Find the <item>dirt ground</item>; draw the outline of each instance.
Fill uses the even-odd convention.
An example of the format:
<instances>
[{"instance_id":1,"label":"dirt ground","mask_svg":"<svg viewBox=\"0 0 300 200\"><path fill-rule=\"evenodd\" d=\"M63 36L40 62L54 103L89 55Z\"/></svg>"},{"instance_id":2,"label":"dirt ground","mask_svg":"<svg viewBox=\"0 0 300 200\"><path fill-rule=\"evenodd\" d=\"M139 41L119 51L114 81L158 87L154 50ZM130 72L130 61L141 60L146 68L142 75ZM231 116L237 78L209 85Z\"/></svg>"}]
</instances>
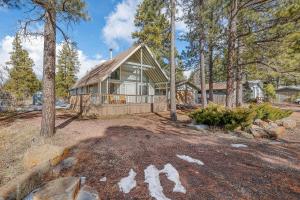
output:
<instances>
[{"instance_id":1,"label":"dirt ground","mask_svg":"<svg viewBox=\"0 0 300 200\"><path fill-rule=\"evenodd\" d=\"M86 177L86 184L98 190L101 199L151 199L147 183L145 183L144 170L151 164L161 169L168 163L172 164L179 173L181 183L186 189L186 194L173 192L173 183L169 181L165 175L161 174L160 179L164 193L169 199L296 199L300 199L300 107L280 105L294 110L293 118L297 120L297 129L291 131L282 139L277 141L249 139L244 139L218 132L205 131L201 132L193 130L187 127L189 120L183 113L179 114L179 123L169 122L168 113L133 115L109 119L84 119L76 117L73 113L65 112L59 112L57 122L57 134L50 140L42 141L38 135L40 123L40 113L29 113L13 117L1 119L0 126L0 185L5 183L22 172L22 161L23 152L32 145L44 142L64 146L71 146L71 156L75 156L79 162L70 169L61 172L60 176L75 176ZM127 177L131 168L137 173L136 180L138 185L127 194L119 191L118 183L122 177ZM176 157L177 154L186 155L202 161L204 165L202 166L186 162ZM231 144L246 144L247 148L233 148ZM104 177L108 178L106 182L99 181Z\"/></svg>"}]
</instances>

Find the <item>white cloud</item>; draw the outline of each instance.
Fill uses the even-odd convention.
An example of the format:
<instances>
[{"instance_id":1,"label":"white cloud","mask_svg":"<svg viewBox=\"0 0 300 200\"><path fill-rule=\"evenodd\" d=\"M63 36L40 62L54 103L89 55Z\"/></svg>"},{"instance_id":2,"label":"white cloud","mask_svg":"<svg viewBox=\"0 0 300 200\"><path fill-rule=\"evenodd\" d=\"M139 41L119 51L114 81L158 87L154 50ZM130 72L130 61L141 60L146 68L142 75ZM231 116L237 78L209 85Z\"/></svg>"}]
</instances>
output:
<instances>
[{"instance_id":1,"label":"white cloud","mask_svg":"<svg viewBox=\"0 0 300 200\"><path fill-rule=\"evenodd\" d=\"M29 52L29 56L33 59L35 65L34 65L33 69L34 71L40 79L42 78L43 68L43 38L41 37L28 37L26 38L22 38L22 44L24 48L25 49ZM78 75L79 78L83 76L86 72L102 61L101 58L102 58L100 54L95 55L95 58L91 58L86 55L82 50L78 50L78 52L79 60L81 64L80 69ZM7 61L9 61L10 56L9 52L13 51L12 50L12 44L14 37L8 35L3 38L0 42L0 71L2 71L4 66L5 66ZM58 44L57 45L57 53L62 47L62 43Z\"/></svg>"},{"instance_id":2,"label":"white cloud","mask_svg":"<svg viewBox=\"0 0 300 200\"><path fill-rule=\"evenodd\" d=\"M187 30L187 26L186 25L182 19L182 18L184 14L184 12L182 6L181 6L177 4L176 9L177 10L176 15L176 20L177 18L176 22L175 27L176 25L176 30L180 32L185 32Z\"/></svg>"},{"instance_id":3,"label":"white cloud","mask_svg":"<svg viewBox=\"0 0 300 200\"><path fill-rule=\"evenodd\" d=\"M79 72L77 76L80 78L83 76L90 70L97 65L105 61L106 60L101 59L102 57L101 55L97 54L95 57L95 59L91 58L90 59L87 55L86 56L82 50L78 50L78 54L79 60L81 64Z\"/></svg>"},{"instance_id":4,"label":"white cloud","mask_svg":"<svg viewBox=\"0 0 300 200\"><path fill-rule=\"evenodd\" d=\"M124 41L130 44L133 42L131 35L136 29L134 25L134 19L136 12L137 6L142 0L123 0L122 2L118 3L114 11L110 13L110 14L106 19L106 24L102 30L102 33L106 43L108 46L113 48L118 49L119 45L118 43L124 42ZM177 5L177 9L176 18L177 18L176 25L176 30L183 33L186 29L186 25L181 19L183 15L183 10L181 6ZM166 13L166 8L165 11Z\"/></svg>"},{"instance_id":5,"label":"white cloud","mask_svg":"<svg viewBox=\"0 0 300 200\"><path fill-rule=\"evenodd\" d=\"M137 6L141 1L142 0L123 0L122 2L118 3L115 9L106 19L106 24L102 31L105 41L110 47L117 49L119 48L118 42L123 41L130 43L133 41L131 35L135 30L134 21L135 13Z\"/></svg>"}]
</instances>

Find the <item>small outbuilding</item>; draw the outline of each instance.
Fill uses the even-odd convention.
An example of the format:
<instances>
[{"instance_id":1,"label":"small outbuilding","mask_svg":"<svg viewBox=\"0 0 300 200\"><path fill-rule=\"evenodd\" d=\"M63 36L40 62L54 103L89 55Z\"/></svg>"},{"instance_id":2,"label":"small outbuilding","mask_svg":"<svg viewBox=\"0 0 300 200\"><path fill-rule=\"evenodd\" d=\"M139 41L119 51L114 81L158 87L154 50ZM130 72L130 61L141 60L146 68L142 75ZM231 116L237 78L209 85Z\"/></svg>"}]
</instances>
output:
<instances>
[{"instance_id":1,"label":"small outbuilding","mask_svg":"<svg viewBox=\"0 0 300 200\"><path fill-rule=\"evenodd\" d=\"M291 101L292 98L297 96L299 95L300 97L300 86L283 86L279 87L276 91L277 99L278 102L287 102Z\"/></svg>"}]
</instances>

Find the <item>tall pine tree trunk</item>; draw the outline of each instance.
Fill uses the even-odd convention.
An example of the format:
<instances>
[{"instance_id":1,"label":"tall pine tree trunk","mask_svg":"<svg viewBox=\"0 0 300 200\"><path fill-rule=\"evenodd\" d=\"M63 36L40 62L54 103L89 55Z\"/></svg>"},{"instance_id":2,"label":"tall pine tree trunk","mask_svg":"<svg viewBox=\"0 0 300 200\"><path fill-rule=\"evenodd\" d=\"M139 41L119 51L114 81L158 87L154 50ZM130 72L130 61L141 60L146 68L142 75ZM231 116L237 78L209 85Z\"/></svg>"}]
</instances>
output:
<instances>
[{"instance_id":1,"label":"tall pine tree trunk","mask_svg":"<svg viewBox=\"0 0 300 200\"><path fill-rule=\"evenodd\" d=\"M177 120L176 109L176 101L175 78L176 69L175 64L175 0L171 0L171 45L170 64L170 72L171 76L170 85L170 116L172 121L176 121Z\"/></svg>"},{"instance_id":2,"label":"tall pine tree trunk","mask_svg":"<svg viewBox=\"0 0 300 200\"><path fill-rule=\"evenodd\" d=\"M54 9L49 9L45 14L44 37L44 42L43 75L43 97L42 118L40 135L48 137L53 136L55 132L55 68L56 46L56 14Z\"/></svg>"},{"instance_id":3,"label":"tall pine tree trunk","mask_svg":"<svg viewBox=\"0 0 300 200\"><path fill-rule=\"evenodd\" d=\"M205 71L205 63L204 46L204 40L203 33L200 40L200 73L201 89L201 100L202 108L205 108L207 105L206 88Z\"/></svg>"},{"instance_id":4,"label":"tall pine tree trunk","mask_svg":"<svg viewBox=\"0 0 300 200\"><path fill-rule=\"evenodd\" d=\"M214 101L213 94L213 46L210 41L209 50L209 67L208 65L209 69L209 101L212 102Z\"/></svg>"},{"instance_id":5,"label":"tall pine tree trunk","mask_svg":"<svg viewBox=\"0 0 300 200\"><path fill-rule=\"evenodd\" d=\"M236 106L238 107L243 105L243 93L242 76L242 66L240 64L240 57L239 59L240 53L240 42L238 38L237 42L236 55L236 87Z\"/></svg>"},{"instance_id":6,"label":"tall pine tree trunk","mask_svg":"<svg viewBox=\"0 0 300 200\"><path fill-rule=\"evenodd\" d=\"M213 53L214 47L212 37L210 37L209 40L208 48L209 58L208 64L209 72L209 101L212 102L214 101L213 92L213 59ZM213 23L215 23L214 20L214 11L215 10L211 9L209 17L210 18L209 20L211 24L210 25L209 30L210 28L210 33L213 34Z\"/></svg>"},{"instance_id":7,"label":"tall pine tree trunk","mask_svg":"<svg viewBox=\"0 0 300 200\"><path fill-rule=\"evenodd\" d=\"M233 0L231 1L230 10L229 31L228 42L228 46L227 73L227 81L226 100L226 107L230 107L229 108L233 107L234 103L234 75L235 55L235 43L237 32L237 0Z\"/></svg>"}]
</instances>

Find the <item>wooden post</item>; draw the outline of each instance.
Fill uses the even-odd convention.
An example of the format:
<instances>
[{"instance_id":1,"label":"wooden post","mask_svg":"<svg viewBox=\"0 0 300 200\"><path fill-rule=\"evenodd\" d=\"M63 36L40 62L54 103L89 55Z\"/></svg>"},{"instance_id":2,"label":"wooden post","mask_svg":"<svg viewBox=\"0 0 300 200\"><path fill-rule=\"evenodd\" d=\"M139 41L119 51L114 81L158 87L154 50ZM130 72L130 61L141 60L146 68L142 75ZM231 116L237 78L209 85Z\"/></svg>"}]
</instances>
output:
<instances>
[{"instance_id":1,"label":"wooden post","mask_svg":"<svg viewBox=\"0 0 300 200\"><path fill-rule=\"evenodd\" d=\"M141 83L143 83L143 55L142 46L141 48L140 61L140 65L141 79Z\"/></svg>"},{"instance_id":2,"label":"wooden post","mask_svg":"<svg viewBox=\"0 0 300 200\"><path fill-rule=\"evenodd\" d=\"M101 81L100 79L98 86L99 88L98 89L99 103L102 104L102 96L101 91L102 93L101 88L102 90L101 85Z\"/></svg>"},{"instance_id":3,"label":"wooden post","mask_svg":"<svg viewBox=\"0 0 300 200\"><path fill-rule=\"evenodd\" d=\"M109 90L109 87L108 83L109 85L108 80L109 78L107 76L106 87L106 94L109 94L108 88Z\"/></svg>"},{"instance_id":4,"label":"wooden post","mask_svg":"<svg viewBox=\"0 0 300 200\"><path fill-rule=\"evenodd\" d=\"M141 72L140 77L141 81L140 79L141 84L140 99L140 103L142 103L142 99L143 85L143 55L142 46L140 50L141 51L140 56L140 74Z\"/></svg>"},{"instance_id":5,"label":"wooden post","mask_svg":"<svg viewBox=\"0 0 300 200\"><path fill-rule=\"evenodd\" d=\"M136 91L135 100L136 98L135 102L136 101L135 103L137 103L138 87L138 69L135 69L136 77Z\"/></svg>"}]
</instances>

